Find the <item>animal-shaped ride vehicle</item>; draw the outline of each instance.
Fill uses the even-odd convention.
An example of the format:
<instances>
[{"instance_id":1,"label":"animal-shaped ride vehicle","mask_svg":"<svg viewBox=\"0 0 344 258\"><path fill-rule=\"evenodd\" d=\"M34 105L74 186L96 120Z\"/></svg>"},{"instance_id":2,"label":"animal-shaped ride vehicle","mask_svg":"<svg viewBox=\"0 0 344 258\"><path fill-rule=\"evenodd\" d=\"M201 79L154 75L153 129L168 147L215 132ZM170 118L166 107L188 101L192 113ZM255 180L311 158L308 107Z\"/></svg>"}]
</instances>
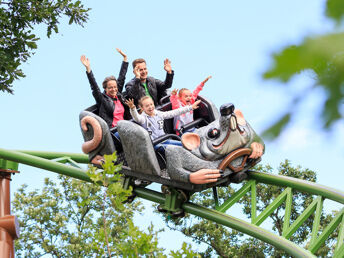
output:
<instances>
[{"instance_id":1,"label":"animal-shaped ride vehicle","mask_svg":"<svg viewBox=\"0 0 344 258\"><path fill-rule=\"evenodd\" d=\"M163 184L162 191L167 194L173 188L181 190L186 200L190 193L201 191L207 188L217 186L225 186L232 182L239 183L247 177L245 172L259 161L265 144L246 121L240 111L234 109L234 104L225 104L221 106L220 113L211 101L199 96L201 102L198 109L194 110L194 121L182 127L180 131L186 131L191 128L197 128L194 132L183 134L181 138L173 132L173 119L165 120L164 125L166 135L152 141L147 131L142 127L134 122L125 120L119 121L116 128L109 129L104 120L97 115L97 107L93 106L80 113L80 123L85 141L83 145L83 151L89 155L91 163L100 165L104 154L112 154L116 149L119 160L123 162L122 173L131 178ZM176 139L182 141L183 147L171 145L166 148L165 155L154 150L153 146L169 138ZM171 109L171 103L167 102L157 108L165 112ZM209 175L208 171L215 171L220 174L216 179L208 180ZM113 135L116 130L119 134L120 140Z\"/></svg>"},{"instance_id":2,"label":"animal-shaped ride vehicle","mask_svg":"<svg viewBox=\"0 0 344 258\"><path fill-rule=\"evenodd\" d=\"M264 144L246 121L240 111L234 111L234 105L230 104L221 105L220 114L215 106L208 100L200 96L200 108L194 111L194 121L180 129L185 131L190 128L199 127L192 133L186 133L181 138L173 132L173 119L165 120L165 127L166 135L152 142L147 131L132 121L119 121L117 128L109 129L104 120L97 115L97 106L93 106L80 113L80 122L84 138L83 151L89 155L91 163L100 165L103 154L110 154L117 150L118 157L131 172L130 175L138 178L178 187L186 190L199 191L214 185L223 185L233 182L241 181L244 177L244 172L257 163L260 159L249 159L251 152L252 143ZM216 183L206 184L192 182L192 174L202 169L222 169L223 175ZM167 146L165 157L160 153L156 153L153 146L168 138L181 140L184 147L174 146ZM171 102L161 105L159 110L167 111L171 109ZM117 130L120 137L120 141L113 133Z\"/></svg>"}]
</instances>

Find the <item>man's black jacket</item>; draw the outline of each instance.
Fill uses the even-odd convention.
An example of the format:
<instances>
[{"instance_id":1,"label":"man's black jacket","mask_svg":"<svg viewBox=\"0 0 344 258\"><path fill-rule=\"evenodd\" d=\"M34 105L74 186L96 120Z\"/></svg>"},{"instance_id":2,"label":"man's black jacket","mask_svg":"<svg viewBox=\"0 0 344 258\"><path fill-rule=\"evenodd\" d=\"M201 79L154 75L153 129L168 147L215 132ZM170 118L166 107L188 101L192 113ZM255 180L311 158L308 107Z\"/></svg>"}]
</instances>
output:
<instances>
[{"instance_id":1,"label":"man's black jacket","mask_svg":"<svg viewBox=\"0 0 344 258\"><path fill-rule=\"evenodd\" d=\"M167 95L166 93L166 89L170 88L172 85L174 73L173 70L171 74L167 73L166 78L164 82L154 78L155 77L147 77L146 81L147 85L148 91L154 102L155 106L159 105L159 100L163 97ZM125 86L126 90L127 98L131 98L134 99L134 102L137 107L138 102L140 98L146 95L146 93L145 89L143 85L138 78L134 78L128 82Z\"/></svg>"}]
</instances>

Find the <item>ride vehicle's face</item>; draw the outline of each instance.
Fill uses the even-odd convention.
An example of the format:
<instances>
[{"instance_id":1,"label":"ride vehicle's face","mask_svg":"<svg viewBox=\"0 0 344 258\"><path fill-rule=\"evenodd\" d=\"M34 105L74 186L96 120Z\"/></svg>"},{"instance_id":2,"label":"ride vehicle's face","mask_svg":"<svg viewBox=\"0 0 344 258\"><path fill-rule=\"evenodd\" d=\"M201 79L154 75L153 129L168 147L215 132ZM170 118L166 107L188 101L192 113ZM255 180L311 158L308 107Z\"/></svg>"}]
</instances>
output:
<instances>
[{"instance_id":1,"label":"ride vehicle's face","mask_svg":"<svg viewBox=\"0 0 344 258\"><path fill-rule=\"evenodd\" d=\"M192 98L192 94L190 90L183 90L181 94L180 99L181 100L183 104L187 105L191 105L192 104L191 102Z\"/></svg>"},{"instance_id":2,"label":"ride vehicle's face","mask_svg":"<svg viewBox=\"0 0 344 258\"><path fill-rule=\"evenodd\" d=\"M140 79L143 80L147 79L148 73L147 66L146 68L146 63L142 62L144 63L138 63L136 66L137 69L140 75Z\"/></svg>"},{"instance_id":3,"label":"ride vehicle's face","mask_svg":"<svg viewBox=\"0 0 344 258\"><path fill-rule=\"evenodd\" d=\"M141 104L141 107L142 109L147 115L152 116L154 115L155 106L153 100L150 98L146 98L148 99L143 100Z\"/></svg>"},{"instance_id":4,"label":"ride vehicle's face","mask_svg":"<svg viewBox=\"0 0 344 258\"><path fill-rule=\"evenodd\" d=\"M238 123L235 113L227 116L221 116L219 123L214 123L209 129L207 133L204 138L207 144L200 147L202 148L201 152L205 150L206 154L208 150L212 153L216 153L218 157L229 154L229 153L238 148L245 145L249 140L248 130L246 127L246 122L242 124Z\"/></svg>"},{"instance_id":5,"label":"ride vehicle's face","mask_svg":"<svg viewBox=\"0 0 344 258\"><path fill-rule=\"evenodd\" d=\"M220 159L234 150L246 145L250 139L251 133L247 123L242 115L242 119L237 119L237 114L223 114L219 119L214 121L208 125L198 129L197 133L188 133L183 135L182 138L183 146L192 151L193 154L202 159L209 160L215 160Z\"/></svg>"},{"instance_id":6,"label":"ride vehicle's face","mask_svg":"<svg viewBox=\"0 0 344 258\"><path fill-rule=\"evenodd\" d=\"M111 80L107 82L107 86L105 90L106 94L114 98L115 97L116 97L118 90L117 86L117 82L113 80Z\"/></svg>"}]
</instances>

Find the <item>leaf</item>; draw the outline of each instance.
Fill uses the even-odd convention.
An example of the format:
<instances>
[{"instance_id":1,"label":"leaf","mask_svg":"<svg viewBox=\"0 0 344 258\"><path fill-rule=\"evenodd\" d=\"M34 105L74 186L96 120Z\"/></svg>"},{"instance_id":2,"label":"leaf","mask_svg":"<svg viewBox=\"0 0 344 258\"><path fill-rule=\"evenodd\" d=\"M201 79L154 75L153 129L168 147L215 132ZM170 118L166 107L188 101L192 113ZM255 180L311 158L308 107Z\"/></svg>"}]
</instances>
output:
<instances>
[{"instance_id":1,"label":"leaf","mask_svg":"<svg viewBox=\"0 0 344 258\"><path fill-rule=\"evenodd\" d=\"M288 113L283 116L275 123L270 127L267 129L262 133L263 137L263 138L272 139L276 138L279 134L287 125L290 121L291 115L292 114Z\"/></svg>"},{"instance_id":2,"label":"leaf","mask_svg":"<svg viewBox=\"0 0 344 258\"><path fill-rule=\"evenodd\" d=\"M328 17L333 19L339 23L344 16L344 1L340 0L327 0L326 7L326 14Z\"/></svg>"},{"instance_id":3,"label":"leaf","mask_svg":"<svg viewBox=\"0 0 344 258\"><path fill-rule=\"evenodd\" d=\"M82 26L88 19L88 14L89 8L84 8L80 1L76 1L76 3L72 0L42 1L35 1L17 0L15 1L8 1L1 6L6 5L6 7L1 7L0 14L1 47L8 52L9 60L4 60L0 54L2 62L1 65L0 90L6 92L13 94L12 84L15 80L25 76L22 72L20 74L17 69L21 64L26 62L33 54L33 50L37 48L35 41L39 39L32 32L33 28L38 24L46 25L47 35L49 39L53 31L58 34L58 28L59 20L64 19L64 16ZM68 11L64 10L68 5ZM16 66L12 65L17 61Z\"/></svg>"},{"instance_id":4,"label":"leaf","mask_svg":"<svg viewBox=\"0 0 344 258\"><path fill-rule=\"evenodd\" d=\"M300 45L287 47L279 53L273 55L274 62L271 68L266 71L262 76L266 79L276 79L286 83L294 76L304 71L309 70L313 72L314 87L304 93L297 95L297 93L291 96L295 100L301 101L313 92L316 87L324 89L324 101L325 105L318 107L322 115L320 120L322 123L323 128L327 129L338 120L344 117L339 111L343 105L344 97L344 32L314 37L305 39ZM279 120L279 124L275 124L264 132L265 135L272 139L277 137L287 123L285 115ZM290 114L293 116L297 113L297 110ZM320 113L315 111L314 113Z\"/></svg>"},{"instance_id":5,"label":"leaf","mask_svg":"<svg viewBox=\"0 0 344 258\"><path fill-rule=\"evenodd\" d=\"M69 20L68 24L71 25L73 23L74 19L74 15L72 15Z\"/></svg>"},{"instance_id":6,"label":"leaf","mask_svg":"<svg viewBox=\"0 0 344 258\"><path fill-rule=\"evenodd\" d=\"M339 33L335 34L331 34L312 38L306 38L299 46L289 46L279 53L273 55L274 62L272 67L263 74L264 79L270 79L274 78L286 82L290 80L292 76L308 69L313 69L317 74L324 72L329 62L331 62L335 56L344 51L344 33Z\"/></svg>"},{"instance_id":7,"label":"leaf","mask_svg":"<svg viewBox=\"0 0 344 258\"><path fill-rule=\"evenodd\" d=\"M28 41L27 44L28 47L32 49L37 49L37 44L34 42L32 42Z\"/></svg>"}]
</instances>

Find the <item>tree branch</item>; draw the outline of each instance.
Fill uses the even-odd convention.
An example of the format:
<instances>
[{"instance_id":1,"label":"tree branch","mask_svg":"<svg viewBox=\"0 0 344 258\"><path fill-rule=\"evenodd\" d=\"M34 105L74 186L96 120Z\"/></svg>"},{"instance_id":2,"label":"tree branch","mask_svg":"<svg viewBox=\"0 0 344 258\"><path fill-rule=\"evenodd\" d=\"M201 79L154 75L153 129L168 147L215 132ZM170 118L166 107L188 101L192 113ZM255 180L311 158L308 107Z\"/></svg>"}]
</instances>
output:
<instances>
[{"instance_id":1,"label":"tree branch","mask_svg":"<svg viewBox=\"0 0 344 258\"><path fill-rule=\"evenodd\" d=\"M110 250L108 238L106 225L105 210L105 204L104 204L106 201L107 196L107 192L105 188L104 193L102 207L102 213L104 228L104 232L106 244L109 258L111 258L111 252Z\"/></svg>"}]
</instances>

